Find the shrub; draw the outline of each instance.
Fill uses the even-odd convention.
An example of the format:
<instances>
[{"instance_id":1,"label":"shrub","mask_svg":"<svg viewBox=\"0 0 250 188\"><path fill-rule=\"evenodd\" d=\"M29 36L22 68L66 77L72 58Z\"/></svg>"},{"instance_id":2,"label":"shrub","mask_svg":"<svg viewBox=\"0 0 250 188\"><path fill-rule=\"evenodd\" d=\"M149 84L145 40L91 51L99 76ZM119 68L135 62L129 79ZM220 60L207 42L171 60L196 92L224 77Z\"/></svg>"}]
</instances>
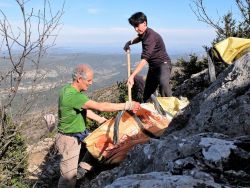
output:
<instances>
[{"instance_id":1,"label":"shrub","mask_svg":"<svg viewBox=\"0 0 250 188\"><path fill-rule=\"evenodd\" d=\"M117 82L117 84L119 92L119 102L123 102L122 103L127 101L128 99L128 89L126 83L126 81L121 81L123 82Z\"/></svg>"},{"instance_id":2,"label":"shrub","mask_svg":"<svg viewBox=\"0 0 250 188\"><path fill-rule=\"evenodd\" d=\"M132 100L140 102L143 102L143 93L145 82L142 76L136 76L134 80L135 83L134 84L132 88ZM126 81L122 81L117 83L119 91L119 102L124 102L128 101L128 87L126 83Z\"/></svg>"},{"instance_id":3,"label":"shrub","mask_svg":"<svg viewBox=\"0 0 250 188\"><path fill-rule=\"evenodd\" d=\"M175 87L183 83L185 80L190 78L192 74L195 74L207 68L208 66L208 62L207 58L202 58L204 59L199 60L197 55L195 54L190 54L189 56L189 60L186 60L182 58L177 60L176 66L180 67L182 71L182 73L175 73L171 80L171 84Z\"/></svg>"},{"instance_id":4,"label":"shrub","mask_svg":"<svg viewBox=\"0 0 250 188\"><path fill-rule=\"evenodd\" d=\"M26 181L27 171L27 159L26 144L24 139L20 132L19 132L17 128L18 126L14 123L12 121L10 117L5 116L2 121L1 130L4 130L1 132L0 139L0 178L1 186L21 187L28 187L28 182Z\"/></svg>"}]
</instances>

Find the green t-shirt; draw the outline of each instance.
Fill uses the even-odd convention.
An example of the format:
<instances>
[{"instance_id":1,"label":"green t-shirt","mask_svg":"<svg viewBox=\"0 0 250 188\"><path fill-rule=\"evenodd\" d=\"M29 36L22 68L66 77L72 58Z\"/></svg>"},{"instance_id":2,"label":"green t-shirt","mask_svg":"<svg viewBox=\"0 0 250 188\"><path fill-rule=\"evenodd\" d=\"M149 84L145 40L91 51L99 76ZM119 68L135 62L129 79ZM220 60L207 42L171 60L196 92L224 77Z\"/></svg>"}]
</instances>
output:
<instances>
[{"instance_id":1,"label":"green t-shirt","mask_svg":"<svg viewBox=\"0 0 250 188\"><path fill-rule=\"evenodd\" d=\"M67 84L67 85L63 87L60 91L59 95L58 112L59 123L58 124L58 130L59 132L68 133L76 133L83 132L86 128L86 110L81 108L83 107L83 106L89 99L85 94L78 91L73 87L72 88L71 84Z\"/></svg>"}]
</instances>

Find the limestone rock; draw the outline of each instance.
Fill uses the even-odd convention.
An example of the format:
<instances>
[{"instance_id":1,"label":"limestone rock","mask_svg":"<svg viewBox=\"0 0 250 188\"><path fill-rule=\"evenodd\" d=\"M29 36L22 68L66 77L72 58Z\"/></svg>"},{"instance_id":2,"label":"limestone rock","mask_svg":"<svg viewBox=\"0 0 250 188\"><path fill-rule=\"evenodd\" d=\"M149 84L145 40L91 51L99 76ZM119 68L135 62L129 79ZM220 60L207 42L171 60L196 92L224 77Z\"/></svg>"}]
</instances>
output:
<instances>
[{"instance_id":1,"label":"limestone rock","mask_svg":"<svg viewBox=\"0 0 250 188\"><path fill-rule=\"evenodd\" d=\"M250 187L250 181L250 124L250 52L238 60L219 75L216 81L213 82L210 87L193 98L189 106L179 113L172 121L169 128L159 140L152 139L147 143L143 145L137 145L128 155L125 161L118 167L101 173L87 185L83 183L81 187L168 187Z\"/></svg>"}]
</instances>

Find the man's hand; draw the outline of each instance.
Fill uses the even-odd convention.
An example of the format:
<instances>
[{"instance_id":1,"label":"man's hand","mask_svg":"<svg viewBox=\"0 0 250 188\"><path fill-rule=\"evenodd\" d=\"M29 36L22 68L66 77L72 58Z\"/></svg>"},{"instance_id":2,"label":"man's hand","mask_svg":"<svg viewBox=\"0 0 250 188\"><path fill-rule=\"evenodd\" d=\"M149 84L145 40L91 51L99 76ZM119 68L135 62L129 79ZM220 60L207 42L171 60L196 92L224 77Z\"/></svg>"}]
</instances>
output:
<instances>
[{"instance_id":1,"label":"man's hand","mask_svg":"<svg viewBox=\"0 0 250 188\"><path fill-rule=\"evenodd\" d=\"M134 111L132 112L135 113L140 109L140 103L133 101L129 102L131 101L126 101L125 106L126 107L123 109L128 110Z\"/></svg>"},{"instance_id":2,"label":"man's hand","mask_svg":"<svg viewBox=\"0 0 250 188\"><path fill-rule=\"evenodd\" d=\"M131 86L131 89L133 87L134 83L134 76L131 75L128 79L127 81L127 85Z\"/></svg>"},{"instance_id":3,"label":"man's hand","mask_svg":"<svg viewBox=\"0 0 250 188\"><path fill-rule=\"evenodd\" d=\"M125 45L123 49L127 52L127 50L130 50L131 41L128 41Z\"/></svg>"},{"instance_id":4,"label":"man's hand","mask_svg":"<svg viewBox=\"0 0 250 188\"><path fill-rule=\"evenodd\" d=\"M132 100L133 106L132 112L134 113L138 113L137 112L141 107L140 108L140 103L133 101Z\"/></svg>"}]
</instances>

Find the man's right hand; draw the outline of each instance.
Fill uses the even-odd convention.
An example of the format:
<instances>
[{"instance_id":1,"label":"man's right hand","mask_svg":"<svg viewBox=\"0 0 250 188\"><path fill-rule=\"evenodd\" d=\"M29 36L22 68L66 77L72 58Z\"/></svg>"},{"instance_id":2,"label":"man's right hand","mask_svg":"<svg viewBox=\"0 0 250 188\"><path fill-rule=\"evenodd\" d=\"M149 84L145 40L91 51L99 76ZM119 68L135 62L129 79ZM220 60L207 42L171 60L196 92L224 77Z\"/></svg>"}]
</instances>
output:
<instances>
[{"instance_id":1,"label":"man's right hand","mask_svg":"<svg viewBox=\"0 0 250 188\"><path fill-rule=\"evenodd\" d=\"M129 50L130 50L131 41L128 41L125 45L123 49L127 52Z\"/></svg>"},{"instance_id":2,"label":"man's right hand","mask_svg":"<svg viewBox=\"0 0 250 188\"><path fill-rule=\"evenodd\" d=\"M132 100L133 106L132 112L134 113L138 113L136 112L141 108L140 103L133 101Z\"/></svg>"},{"instance_id":3,"label":"man's right hand","mask_svg":"<svg viewBox=\"0 0 250 188\"><path fill-rule=\"evenodd\" d=\"M135 101L126 101L125 105L124 110L129 110L133 112L134 113L136 113L140 108L140 103L139 103Z\"/></svg>"},{"instance_id":4,"label":"man's right hand","mask_svg":"<svg viewBox=\"0 0 250 188\"><path fill-rule=\"evenodd\" d=\"M133 87L134 83L134 77L132 75L128 78L127 82L127 85L131 86L131 89Z\"/></svg>"}]
</instances>

